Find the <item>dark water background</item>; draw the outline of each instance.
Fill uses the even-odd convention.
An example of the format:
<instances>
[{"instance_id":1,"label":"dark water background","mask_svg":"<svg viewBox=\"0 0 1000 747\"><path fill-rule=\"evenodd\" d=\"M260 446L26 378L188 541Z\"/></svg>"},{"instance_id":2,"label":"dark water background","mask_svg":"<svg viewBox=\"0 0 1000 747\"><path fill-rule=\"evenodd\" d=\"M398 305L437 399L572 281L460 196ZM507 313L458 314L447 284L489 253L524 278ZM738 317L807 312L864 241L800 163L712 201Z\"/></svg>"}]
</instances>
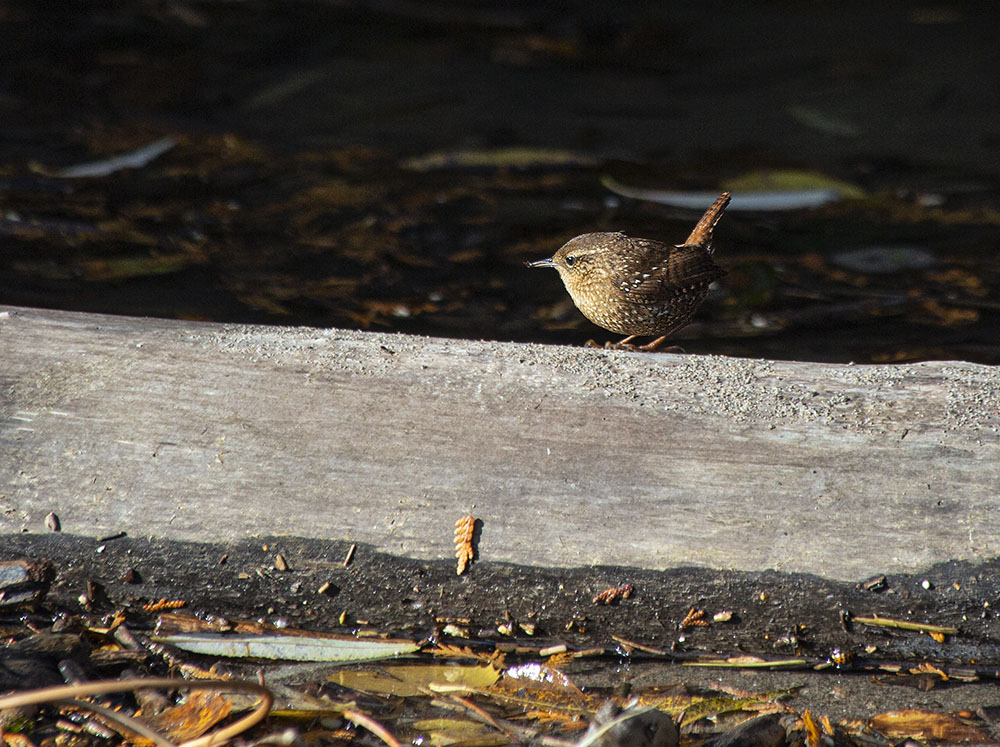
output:
<instances>
[{"instance_id":1,"label":"dark water background","mask_svg":"<svg viewBox=\"0 0 1000 747\"><path fill-rule=\"evenodd\" d=\"M1000 362L1000 145L999 6L980 4L843 3L663 4L415 3L385 2L48 4L13 1L0 12L3 64L0 70L0 302L133 315L364 328L457 337L572 343L613 338L575 311L555 274L525 270L523 261L548 256L569 237L592 230L617 230L671 242L681 241L701 212L621 196L604 187L609 177L630 187L712 193L777 172L850 184L849 198L813 210L729 212L717 232L717 261L730 272L677 341L689 352L857 362L947 359ZM100 176L68 178L62 169L127 153L167 137L172 145L151 162Z\"/></svg>"}]
</instances>

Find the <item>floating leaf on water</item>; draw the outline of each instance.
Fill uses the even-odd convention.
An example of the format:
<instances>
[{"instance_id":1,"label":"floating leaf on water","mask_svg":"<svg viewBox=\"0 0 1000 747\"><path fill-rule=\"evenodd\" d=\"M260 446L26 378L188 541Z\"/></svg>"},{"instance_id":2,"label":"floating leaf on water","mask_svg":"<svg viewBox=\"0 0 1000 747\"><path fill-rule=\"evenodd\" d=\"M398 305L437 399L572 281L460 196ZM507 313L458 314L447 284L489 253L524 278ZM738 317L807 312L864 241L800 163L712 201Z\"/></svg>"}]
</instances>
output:
<instances>
[{"instance_id":1,"label":"floating leaf on water","mask_svg":"<svg viewBox=\"0 0 1000 747\"><path fill-rule=\"evenodd\" d=\"M164 734L176 744L202 735L228 715L234 706L231 699L211 690L196 690L187 695L183 703L148 718L148 724L154 730ZM130 740L135 745L152 747L152 741L137 737Z\"/></svg>"},{"instance_id":2,"label":"floating leaf on water","mask_svg":"<svg viewBox=\"0 0 1000 747\"><path fill-rule=\"evenodd\" d=\"M321 183L307 188L293 195L287 204L301 211L294 216L293 221L303 231L310 221L330 210L349 208L363 208L377 204L384 196L386 190L380 183L353 184L343 179L329 179Z\"/></svg>"},{"instance_id":3,"label":"floating leaf on water","mask_svg":"<svg viewBox=\"0 0 1000 747\"><path fill-rule=\"evenodd\" d=\"M798 658L789 659L771 660L749 655L731 657L724 659L702 659L682 662L682 666L712 667L727 668L768 668L772 667L801 668L807 664L806 660Z\"/></svg>"},{"instance_id":4,"label":"floating leaf on water","mask_svg":"<svg viewBox=\"0 0 1000 747\"><path fill-rule=\"evenodd\" d=\"M874 246L837 253L830 258L833 263L845 269L868 274L888 274L902 270L921 269L934 265L937 261L935 255L930 251L916 247L902 245L900 246Z\"/></svg>"},{"instance_id":5,"label":"floating leaf on water","mask_svg":"<svg viewBox=\"0 0 1000 747\"><path fill-rule=\"evenodd\" d=\"M725 183L724 189L734 192L728 211L779 211L815 208L846 198L860 198L865 194L855 186L808 172L755 172ZM606 175L601 178L602 185L619 195L694 210L706 209L718 196L717 192L674 191L634 187L621 183L613 177Z\"/></svg>"},{"instance_id":6,"label":"floating leaf on water","mask_svg":"<svg viewBox=\"0 0 1000 747\"><path fill-rule=\"evenodd\" d=\"M317 68L304 70L300 69L294 70L292 74L283 78L276 83L268 86L260 90L243 103L242 108L248 111L252 111L267 107L281 106L289 98L313 86L323 83L330 75L329 69L325 66Z\"/></svg>"},{"instance_id":7,"label":"floating leaf on water","mask_svg":"<svg viewBox=\"0 0 1000 747\"><path fill-rule=\"evenodd\" d=\"M498 683L498 687L508 690L520 690L527 689L537 693L543 692L552 694L556 694L573 702L579 702L583 700L584 694L563 672L548 665L532 662L522 664L510 667L505 671L503 679Z\"/></svg>"},{"instance_id":8,"label":"floating leaf on water","mask_svg":"<svg viewBox=\"0 0 1000 747\"><path fill-rule=\"evenodd\" d=\"M933 299L929 299L921 302L921 308L928 313L939 323L945 326L957 326L979 322L980 314L977 309L946 306ZM939 631L927 631L938 641L938 635L945 635Z\"/></svg>"},{"instance_id":9,"label":"floating leaf on water","mask_svg":"<svg viewBox=\"0 0 1000 747\"><path fill-rule=\"evenodd\" d=\"M949 743L971 743L980 744L993 743L993 739L984 732L964 723L957 718L949 714L936 713L919 709L903 709L879 714L870 720L871 727L892 739L902 739L911 738L924 741L931 740Z\"/></svg>"},{"instance_id":10,"label":"floating leaf on water","mask_svg":"<svg viewBox=\"0 0 1000 747\"><path fill-rule=\"evenodd\" d=\"M819 729L807 708L802 714L802 722L805 728L807 740L807 744L812 745L817 745L821 744L821 737Z\"/></svg>"},{"instance_id":11,"label":"floating leaf on water","mask_svg":"<svg viewBox=\"0 0 1000 747\"><path fill-rule=\"evenodd\" d=\"M416 171L427 171L460 168L531 168L561 166L595 166L600 162L592 156L563 149L548 149L524 147L512 147L495 149L440 151L404 160L401 165L405 169Z\"/></svg>"},{"instance_id":12,"label":"floating leaf on water","mask_svg":"<svg viewBox=\"0 0 1000 747\"><path fill-rule=\"evenodd\" d=\"M858 137L862 131L851 121L828 113L816 108L798 105L789 106L786 110L795 120L804 125L825 134L846 137Z\"/></svg>"},{"instance_id":13,"label":"floating leaf on water","mask_svg":"<svg viewBox=\"0 0 1000 747\"><path fill-rule=\"evenodd\" d=\"M914 24L951 24L960 22L967 17L963 9L950 7L943 5L941 6L927 6L915 8L909 11L907 15L907 21Z\"/></svg>"},{"instance_id":14,"label":"floating leaf on water","mask_svg":"<svg viewBox=\"0 0 1000 747\"><path fill-rule=\"evenodd\" d=\"M92 162L85 163L55 171L53 175L58 177L67 178L101 177L121 170L140 168L146 165L156 158L175 147L177 141L171 137L165 137L131 152Z\"/></svg>"},{"instance_id":15,"label":"floating leaf on water","mask_svg":"<svg viewBox=\"0 0 1000 747\"><path fill-rule=\"evenodd\" d=\"M420 647L415 642L403 639L387 639L363 640L348 636L338 637L331 636L313 637L294 635L177 634L153 639L195 653L213 656L240 658L246 657L300 661L362 662L391 658L416 651Z\"/></svg>"},{"instance_id":16,"label":"floating leaf on water","mask_svg":"<svg viewBox=\"0 0 1000 747\"><path fill-rule=\"evenodd\" d=\"M413 728L429 735L430 743L434 745L465 744L481 745L485 747L492 745L505 745L510 744L510 739L505 735L496 731L486 724L460 719L436 718L419 720L412 724Z\"/></svg>"},{"instance_id":17,"label":"floating leaf on water","mask_svg":"<svg viewBox=\"0 0 1000 747\"><path fill-rule=\"evenodd\" d=\"M506 669L503 675L485 694L495 701L523 708L529 713L537 712L536 718L576 718L586 712L596 711L603 698L595 694L584 693L562 672L542 664L529 662Z\"/></svg>"},{"instance_id":18,"label":"floating leaf on water","mask_svg":"<svg viewBox=\"0 0 1000 747\"><path fill-rule=\"evenodd\" d=\"M380 668L376 670L339 670L330 675L327 679L348 688L370 692L395 695L401 697L410 697L422 694L432 683L470 689L480 689L488 687L498 680L500 674L492 665L472 666L432 664L433 665L402 665Z\"/></svg>"},{"instance_id":19,"label":"floating leaf on water","mask_svg":"<svg viewBox=\"0 0 1000 747\"><path fill-rule=\"evenodd\" d=\"M827 191L837 193L839 198L862 199L867 194L856 185L813 171L776 169L778 170L757 170L733 178L724 183L724 188L731 191L752 192L774 192L778 193L819 192Z\"/></svg>"},{"instance_id":20,"label":"floating leaf on water","mask_svg":"<svg viewBox=\"0 0 1000 747\"><path fill-rule=\"evenodd\" d=\"M703 718L712 717L716 719L722 714L738 711L752 711L758 713L765 713L777 709L780 701L793 696L798 692L798 687L777 690L758 692L740 692L734 695L730 694L717 694L697 699L684 710L680 725L687 726Z\"/></svg>"},{"instance_id":21,"label":"floating leaf on water","mask_svg":"<svg viewBox=\"0 0 1000 747\"><path fill-rule=\"evenodd\" d=\"M122 257L89 260L82 263L84 277L89 281L119 281L134 278L149 277L179 272L198 262L196 257L186 254Z\"/></svg>"},{"instance_id":22,"label":"floating leaf on water","mask_svg":"<svg viewBox=\"0 0 1000 747\"><path fill-rule=\"evenodd\" d=\"M927 279L933 282L946 285L957 286L966 292L976 296L985 296L989 294L989 289L984 286L982 275L960 268L953 268L940 272L927 274Z\"/></svg>"}]
</instances>

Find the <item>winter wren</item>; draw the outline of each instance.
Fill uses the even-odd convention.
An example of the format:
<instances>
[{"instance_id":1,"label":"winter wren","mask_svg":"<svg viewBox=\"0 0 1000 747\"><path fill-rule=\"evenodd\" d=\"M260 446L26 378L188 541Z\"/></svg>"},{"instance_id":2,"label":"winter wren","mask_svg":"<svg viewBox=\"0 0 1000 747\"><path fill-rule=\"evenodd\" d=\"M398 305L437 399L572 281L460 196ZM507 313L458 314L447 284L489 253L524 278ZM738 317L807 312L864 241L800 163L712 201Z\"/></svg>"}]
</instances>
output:
<instances>
[{"instance_id":1,"label":"winter wren","mask_svg":"<svg viewBox=\"0 0 1000 747\"><path fill-rule=\"evenodd\" d=\"M686 325L706 296L709 285L726 274L711 258L713 230L731 199L731 194L726 192L720 195L699 221L683 245L670 245L647 239L631 238L619 232L585 234L572 239L562 246L552 258L528 263L528 267L551 267L557 269L575 305L592 322L613 332L628 336L617 345L627 345L634 337L642 335L659 335L658 339L640 348L648 350L656 349L666 337Z\"/></svg>"}]
</instances>

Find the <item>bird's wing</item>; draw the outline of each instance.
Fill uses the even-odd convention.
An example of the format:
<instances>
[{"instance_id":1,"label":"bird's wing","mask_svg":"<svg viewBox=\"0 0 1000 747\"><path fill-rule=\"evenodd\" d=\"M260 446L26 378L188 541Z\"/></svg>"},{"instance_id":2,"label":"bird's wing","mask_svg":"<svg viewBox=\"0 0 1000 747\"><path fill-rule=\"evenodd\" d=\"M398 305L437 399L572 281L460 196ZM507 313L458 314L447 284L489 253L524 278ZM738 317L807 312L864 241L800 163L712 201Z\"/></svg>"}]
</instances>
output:
<instances>
[{"instance_id":1,"label":"bird's wing","mask_svg":"<svg viewBox=\"0 0 1000 747\"><path fill-rule=\"evenodd\" d=\"M620 273L617 279L622 290L628 297L638 302L651 301L704 288L726 273L713 262L710 256L701 246L689 244L674 246L646 239L630 239L637 255L645 255L645 262L632 264L644 268L637 272Z\"/></svg>"}]
</instances>

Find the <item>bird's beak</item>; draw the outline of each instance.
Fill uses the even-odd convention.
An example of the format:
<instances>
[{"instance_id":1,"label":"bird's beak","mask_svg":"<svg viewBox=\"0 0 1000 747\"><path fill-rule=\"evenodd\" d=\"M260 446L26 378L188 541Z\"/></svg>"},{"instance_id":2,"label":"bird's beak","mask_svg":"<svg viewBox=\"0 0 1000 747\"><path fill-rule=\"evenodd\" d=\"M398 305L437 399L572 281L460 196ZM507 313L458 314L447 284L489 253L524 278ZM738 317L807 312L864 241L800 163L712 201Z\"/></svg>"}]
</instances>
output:
<instances>
[{"instance_id":1,"label":"bird's beak","mask_svg":"<svg viewBox=\"0 0 1000 747\"><path fill-rule=\"evenodd\" d=\"M538 267L547 267L554 268L557 266L550 257L546 259L530 262L525 263L527 267L535 268Z\"/></svg>"}]
</instances>

